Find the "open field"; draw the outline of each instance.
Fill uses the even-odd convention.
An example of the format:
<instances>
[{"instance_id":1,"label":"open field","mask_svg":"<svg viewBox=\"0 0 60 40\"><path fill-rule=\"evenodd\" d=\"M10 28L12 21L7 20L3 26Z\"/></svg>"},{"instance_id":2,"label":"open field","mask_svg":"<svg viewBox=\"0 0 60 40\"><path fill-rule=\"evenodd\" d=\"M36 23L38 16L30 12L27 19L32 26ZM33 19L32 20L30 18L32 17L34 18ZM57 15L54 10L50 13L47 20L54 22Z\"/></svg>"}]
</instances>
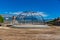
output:
<instances>
[{"instance_id":1,"label":"open field","mask_svg":"<svg viewBox=\"0 0 60 40\"><path fill-rule=\"evenodd\" d=\"M49 27L51 28L45 28L33 29L28 29L24 28L26 29L20 28L5 28L7 27L0 28L0 40L60 40L60 27L54 26Z\"/></svg>"}]
</instances>

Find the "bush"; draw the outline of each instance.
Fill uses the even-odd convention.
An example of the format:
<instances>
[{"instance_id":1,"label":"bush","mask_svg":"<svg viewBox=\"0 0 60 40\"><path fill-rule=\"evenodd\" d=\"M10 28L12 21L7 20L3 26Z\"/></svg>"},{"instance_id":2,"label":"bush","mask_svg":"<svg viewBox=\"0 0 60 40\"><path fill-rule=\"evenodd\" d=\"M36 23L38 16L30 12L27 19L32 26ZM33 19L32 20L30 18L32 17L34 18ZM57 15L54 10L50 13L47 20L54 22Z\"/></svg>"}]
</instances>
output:
<instances>
[{"instance_id":1,"label":"bush","mask_svg":"<svg viewBox=\"0 0 60 40\"><path fill-rule=\"evenodd\" d=\"M4 22L4 18L0 15L0 23L3 23Z\"/></svg>"}]
</instances>

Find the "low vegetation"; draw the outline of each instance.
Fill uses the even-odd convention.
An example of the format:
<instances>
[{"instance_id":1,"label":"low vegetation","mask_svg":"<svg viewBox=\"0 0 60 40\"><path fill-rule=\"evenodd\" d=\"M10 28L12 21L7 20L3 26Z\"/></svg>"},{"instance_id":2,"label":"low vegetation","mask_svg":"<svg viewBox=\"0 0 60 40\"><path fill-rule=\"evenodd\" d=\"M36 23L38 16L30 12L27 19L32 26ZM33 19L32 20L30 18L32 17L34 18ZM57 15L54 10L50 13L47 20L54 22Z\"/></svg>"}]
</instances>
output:
<instances>
[{"instance_id":1,"label":"low vegetation","mask_svg":"<svg viewBox=\"0 0 60 40\"><path fill-rule=\"evenodd\" d=\"M4 22L4 18L0 15L0 23L3 23Z\"/></svg>"},{"instance_id":2,"label":"low vegetation","mask_svg":"<svg viewBox=\"0 0 60 40\"><path fill-rule=\"evenodd\" d=\"M59 17L52 20L47 22L49 24L56 25L60 26L60 18Z\"/></svg>"}]
</instances>

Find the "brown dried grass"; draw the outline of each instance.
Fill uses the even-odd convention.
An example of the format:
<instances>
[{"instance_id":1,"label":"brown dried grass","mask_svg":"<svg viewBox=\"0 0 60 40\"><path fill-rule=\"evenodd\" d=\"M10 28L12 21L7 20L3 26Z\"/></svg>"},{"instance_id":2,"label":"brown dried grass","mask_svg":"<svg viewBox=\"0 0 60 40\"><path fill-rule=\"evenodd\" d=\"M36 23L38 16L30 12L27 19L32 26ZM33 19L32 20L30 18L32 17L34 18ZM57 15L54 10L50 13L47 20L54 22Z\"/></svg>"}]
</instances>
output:
<instances>
[{"instance_id":1,"label":"brown dried grass","mask_svg":"<svg viewBox=\"0 0 60 40\"><path fill-rule=\"evenodd\" d=\"M12 28L7 29L1 28L0 29L0 39L5 40L60 40L60 27L52 26L50 28L46 28L34 29L24 29Z\"/></svg>"}]
</instances>

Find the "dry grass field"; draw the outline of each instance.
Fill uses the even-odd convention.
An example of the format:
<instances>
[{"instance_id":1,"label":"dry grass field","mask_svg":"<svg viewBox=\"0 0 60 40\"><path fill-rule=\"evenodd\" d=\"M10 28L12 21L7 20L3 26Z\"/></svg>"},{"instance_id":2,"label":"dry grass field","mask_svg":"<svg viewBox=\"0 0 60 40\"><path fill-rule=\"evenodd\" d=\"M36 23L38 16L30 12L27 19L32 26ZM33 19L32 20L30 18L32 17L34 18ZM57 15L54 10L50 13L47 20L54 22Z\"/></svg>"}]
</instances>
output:
<instances>
[{"instance_id":1,"label":"dry grass field","mask_svg":"<svg viewBox=\"0 0 60 40\"><path fill-rule=\"evenodd\" d=\"M8 28L6 27L0 28L0 40L60 40L60 27L56 26L52 26L49 28L41 28L37 29L39 28L35 29L27 29L25 28L26 29L22 28Z\"/></svg>"}]
</instances>

